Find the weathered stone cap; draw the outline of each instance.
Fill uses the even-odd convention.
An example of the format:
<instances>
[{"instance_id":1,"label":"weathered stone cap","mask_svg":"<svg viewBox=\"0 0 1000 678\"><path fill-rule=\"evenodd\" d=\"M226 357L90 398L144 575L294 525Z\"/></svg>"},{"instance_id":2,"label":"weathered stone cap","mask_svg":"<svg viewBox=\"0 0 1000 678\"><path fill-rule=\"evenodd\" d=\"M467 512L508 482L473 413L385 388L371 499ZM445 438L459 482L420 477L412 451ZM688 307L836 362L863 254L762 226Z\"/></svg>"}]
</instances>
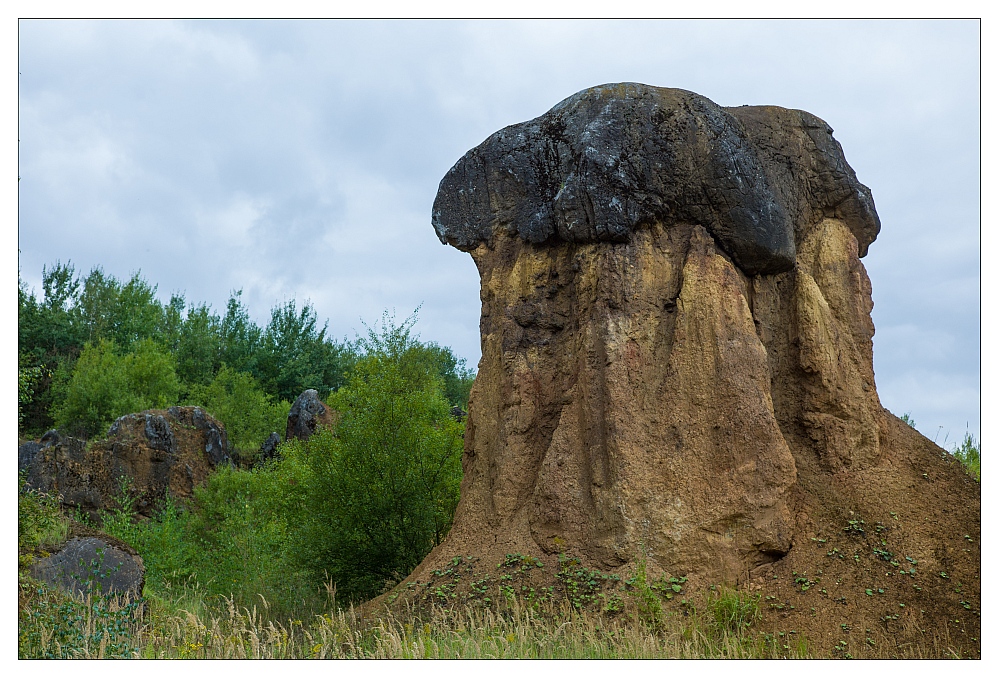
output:
<instances>
[{"instance_id":1,"label":"weathered stone cap","mask_svg":"<svg viewBox=\"0 0 1000 678\"><path fill-rule=\"evenodd\" d=\"M649 223L697 223L706 227L722 248L748 274L785 272L795 265L795 220L826 212L848 215L863 254L880 229L869 189L858 183L828 125L810 114L773 107L726 109L693 92L631 83L596 86L569 97L538 118L499 130L459 160L441 181L432 211L432 223L441 241L468 252L491 240L499 228L533 243L561 240L573 242L626 241L633 231ZM793 143L773 144L773 134L792 137Z\"/></svg>"}]
</instances>

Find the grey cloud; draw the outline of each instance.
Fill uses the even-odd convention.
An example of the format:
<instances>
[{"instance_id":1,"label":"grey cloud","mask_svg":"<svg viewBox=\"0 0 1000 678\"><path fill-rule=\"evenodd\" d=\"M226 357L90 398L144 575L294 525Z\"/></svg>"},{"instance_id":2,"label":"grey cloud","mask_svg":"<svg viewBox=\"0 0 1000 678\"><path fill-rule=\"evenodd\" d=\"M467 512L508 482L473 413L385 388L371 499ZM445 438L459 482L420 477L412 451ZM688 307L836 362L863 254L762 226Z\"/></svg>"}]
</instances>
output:
<instances>
[{"instance_id":1,"label":"grey cloud","mask_svg":"<svg viewBox=\"0 0 1000 678\"><path fill-rule=\"evenodd\" d=\"M767 22L255 22L82 22L20 21L19 26L19 260L22 276L38 290L42 265L71 258L84 273L96 264L121 278L138 269L166 295L175 290L221 309L231 289L239 288L260 322L274 302L311 299L335 336L351 335L389 308L402 318L423 302L418 330L424 338L451 346L474 365L478 358L478 277L469 256L438 244L429 220L437 183L461 155L504 126L536 117L578 90L603 82L630 81L690 89L722 105L773 104L808 110L830 123L859 179L872 188L883 229L864 261L874 284L876 378L884 405L896 413L911 411L922 431L979 429L979 36L976 22Z\"/></svg>"}]
</instances>

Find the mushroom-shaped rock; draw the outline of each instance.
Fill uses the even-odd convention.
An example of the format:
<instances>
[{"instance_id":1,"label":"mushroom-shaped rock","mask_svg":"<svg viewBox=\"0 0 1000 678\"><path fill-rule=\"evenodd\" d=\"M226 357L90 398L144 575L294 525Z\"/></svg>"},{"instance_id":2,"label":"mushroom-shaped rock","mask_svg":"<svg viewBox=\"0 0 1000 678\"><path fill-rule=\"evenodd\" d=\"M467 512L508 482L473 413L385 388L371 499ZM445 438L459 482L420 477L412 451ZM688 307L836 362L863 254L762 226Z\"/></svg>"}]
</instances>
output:
<instances>
[{"instance_id":1,"label":"mushroom-shaped rock","mask_svg":"<svg viewBox=\"0 0 1000 678\"><path fill-rule=\"evenodd\" d=\"M891 559L858 567L826 553L910 554L927 571L944 571L963 583L966 602L978 606L979 487L941 449L880 407L872 363L871 285L861 260L880 228L870 191L857 181L827 123L805 112L767 106L723 108L692 92L625 83L588 89L565 100L541 117L503 129L466 154L442 179L431 219L439 239L471 254L480 273L482 359L468 402L461 495L451 531L395 593L406 596L409 583L431 581L461 558L466 579L487 575L515 555L524 562L574 563L627 577L641 566L649 577L686 577L690 586L726 583L765 587L816 573L862 590L898 571ZM940 598L897 583L893 595L945 638L955 613ZM839 613L831 597L809 597L818 615L794 623L814 624L817 639L834 632ZM861 595L852 614L859 627L882 625L885 611ZM879 542L856 541L843 527L862 518L880 529ZM898 642L922 642L920 634L901 629ZM535 586L566 586L559 578Z\"/></svg>"}]
</instances>

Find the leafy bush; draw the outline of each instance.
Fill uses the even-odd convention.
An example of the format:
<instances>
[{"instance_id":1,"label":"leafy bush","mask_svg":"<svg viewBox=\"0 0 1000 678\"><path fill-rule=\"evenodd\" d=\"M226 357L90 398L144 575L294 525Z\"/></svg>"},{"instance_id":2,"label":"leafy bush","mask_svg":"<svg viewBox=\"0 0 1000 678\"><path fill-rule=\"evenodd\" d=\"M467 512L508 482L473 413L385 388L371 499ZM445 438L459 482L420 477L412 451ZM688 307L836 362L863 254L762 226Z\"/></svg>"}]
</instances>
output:
<instances>
[{"instance_id":1,"label":"leafy bush","mask_svg":"<svg viewBox=\"0 0 1000 678\"><path fill-rule=\"evenodd\" d=\"M283 436L290 407L287 401L276 402L264 392L252 375L223 366L209 385L192 387L186 400L187 404L201 406L223 423L230 443L237 455L244 459L253 458L261 445L274 430Z\"/></svg>"},{"instance_id":2,"label":"leafy bush","mask_svg":"<svg viewBox=\"0 0 1000 678\"><path fill-rule=\"evenodd\" d=\"M43 371L41 366L25 367L19 365L18 374L18 424L19 430L22 425L26 414L26 409L31 403L34 397L35 386L42 376Z\"/></svg>"},{"instance_id":3,"label":"leafy bush","mask_svg":"<svg viewBox=\"0 0 1000 678\"><path fill-rule=\"evenodd\" d=\"M221 611L230 601L239 607L268 606L272 618L307 617L316 611L316 590L292 565L288 541L287 510L281 503L285 499L282 489L289 481L281 470L273 466L248 472L225 466L210 475L205 485L195 489L194 501L188 510L169 499L153 520L136 521L134 503L124 484L115 510L101 513L103 531L134 546L146 565L146 591L163 599L181 591L198 591L197 605Z\"/></svg>"},{"instance_id":4,"label":"leafy bush","mask_svg":"<svg viewBox=\"0 0 1000 678\"><path fill-rule=\"evenodd\" d=\"M140 601L127 601L93 595L74 597L29 580L19 581L18 638L18 658L62 659L88 657L95 658L127 658L135 656L138 646Z\"/></svg>"},{"instance_id":5,"label":"leafy bush","mask_svg":"<svg viewBox=\"0 0 1000 678\"><path fill-rule=\"evenodd\" d=\"M26 564L31 557L30 552L59 544L65 540L70 522L60 513L60 503L58 497L26 488L26 481L24 475L19 475L18 510L18 551L28 557L21 564Z\"/></svg>"},{"instance_id":6,"label":"leafy bush","mask_svg":"<svg viewBox=\"0 0 1000 678\"><path fill-rule=\"evenodd\" d=\"M53 415L57 426L69 432L89 437L104 431L118 416L147 409L166 407L177 402L181 386L176 376L173 357L152 340L144 339L135 343L133 351L122 356L113 342L106 340L86 345L65 387L65 398L54 408Z\"/></svg>"},{"instance_id":7,"label":"leafy bush","mask_svg":"<svg viewBox=\"0 0 1000 678\"><path fill-rule=\"evenodd\" d=\"M967 432L961 444L956 446L951 452L963 465L968 473L977 480L981 482L981 472L980 461L981 443L975 439L972 435Z\"/></svg>"},{"instance_id":8,"label":"leafy bush","mask_svg":"<svg viewBox=\"0 0 1000 678\"><path fill-rule=\"evenodd\" d=\"M291 443L284 448L289 464L299 463L307 469L298 495L301 514L295 522L297 551L302 563L316 576L326 573L336 582L338 593L355 600L379 594L387 582L398 581L412 570L448 532L459 494L463 425L451 418L440 378L416 339L410 336L412 317L397 328L385 317L380 332L371 331L361 342L365 354L354 367L347 384L331 397L330 405L342 415L335 434L324 430L303 443Z\"/></svg>"}]
</instances>

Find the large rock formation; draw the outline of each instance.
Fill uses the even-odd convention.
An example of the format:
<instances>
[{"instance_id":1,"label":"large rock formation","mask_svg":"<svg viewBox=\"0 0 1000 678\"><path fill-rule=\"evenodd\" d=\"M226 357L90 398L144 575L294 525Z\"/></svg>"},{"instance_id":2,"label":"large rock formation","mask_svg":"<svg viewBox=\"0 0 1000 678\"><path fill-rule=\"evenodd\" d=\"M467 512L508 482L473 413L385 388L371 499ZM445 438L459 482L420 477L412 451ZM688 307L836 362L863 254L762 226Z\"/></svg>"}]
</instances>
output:
<instances>
[{"instance_id":1,"label":"large rock formation","mask_svg":"<svg viewBox=\"0 0 1000 678\"><path fill-rule=\"evenodd\" d=\"M628 83L591 88L571 97L537 119L501 130L465 155L443 178L432 214L439 239L471 254L480 272L482 359L470 399L461 498L451 532L407 581L424 581L458 555L499 562L512 553L554 562L556 553L571 553L587 566L625 574L642 558L652 573L686 576L692 585L724 582L798 591L796 576L846 568L811 607L831 609L819 626L842 616L831 600L836 590L853 614L872 626L883 617L882 599L839 583L892 581L895 621L912 613L912 625L932 625L918 610L944 609L901 577L904 554L921 562L922 591L941 589L943 571L961 576L969 635L977 637L979 489L944 452L880 407L872 364L871 286L861 259L881 228L869 189L858 182L828 124L808 113L774 107L723 108L694 93ZM890 559L872 564L873 555L891 547ZM839 559L849 547L862 555L846 563ZM867 519L868 532L849 529Z\"/></svg>"},{"instance_id":2,"label":"large rock formation","mask_svg":"<svg viewBox=\"0 0 1000 678\"><path fill-rule=\"evenodd\" d=\"M122 416L112 424L105 439L89 443L70 437L48 436L47 444L26 443L19 448L19 470L26 472L28 486L46 492L61 495L64 505L77 508L95 519L98 511L115 508L122 491L123 477L139 514L150 516L161 505L168 491L175 497L190 498L194 487L202 483L217 465L229 462L227 437L223 426L200 407L172 407L167 410L153 410Z\"/></svg>"}]
</instances>

